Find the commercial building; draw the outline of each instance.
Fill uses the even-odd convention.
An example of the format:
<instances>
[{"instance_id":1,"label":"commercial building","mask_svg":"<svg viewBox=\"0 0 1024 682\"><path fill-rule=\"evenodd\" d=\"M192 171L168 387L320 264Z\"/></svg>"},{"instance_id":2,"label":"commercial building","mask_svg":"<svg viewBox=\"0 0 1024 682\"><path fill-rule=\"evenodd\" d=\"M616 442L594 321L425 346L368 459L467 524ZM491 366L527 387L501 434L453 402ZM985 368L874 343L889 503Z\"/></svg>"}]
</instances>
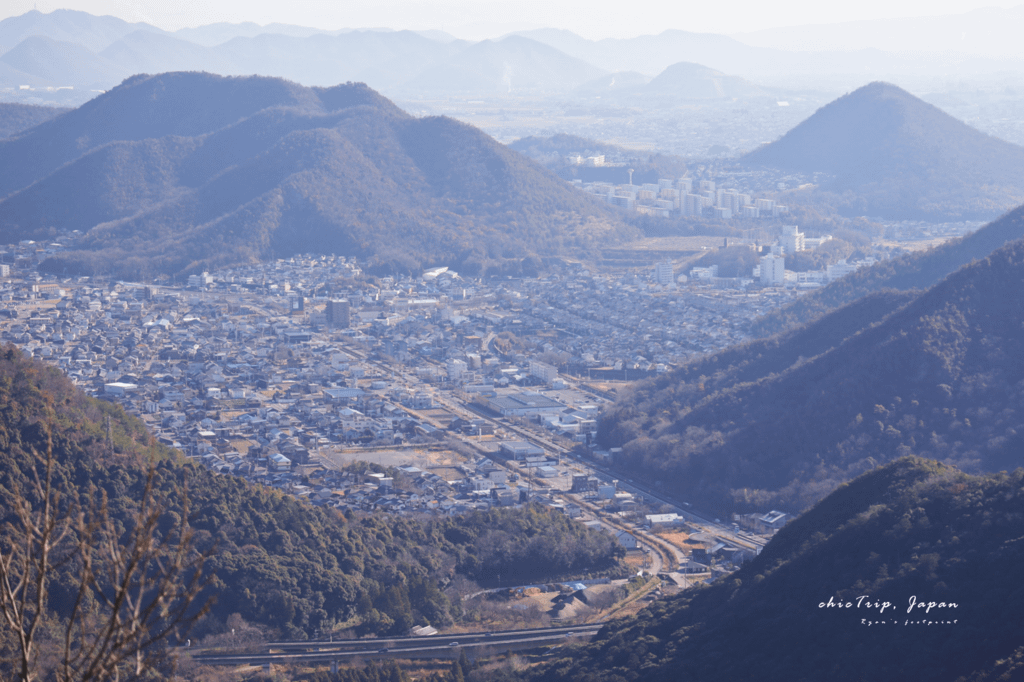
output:
<instances>
[{"instance_id":1,"label":"commercial building","mask_svg":"<svg viewBox=\"0 0 1024 682\"><path fill-rule=\"evenodd\" d=\"M500 448L501 453L515 460L524 460L529 457L543 457L546 453L542 448L526 441L506 441L501 443Z\"/></svg>"},{"instance_id":2,"label":"commercial building","mask_svg":"<svg viewBox=\"0 0 1024 682\"><path fill-rule=\"evenodd\" d=\"M537 393L520 393L511 395L499 396L490 399L487 404L491 409L505 417L512 416L523 416L558 413L564 410L566 406L559 402Z\"/></svg>"}]
</instances>

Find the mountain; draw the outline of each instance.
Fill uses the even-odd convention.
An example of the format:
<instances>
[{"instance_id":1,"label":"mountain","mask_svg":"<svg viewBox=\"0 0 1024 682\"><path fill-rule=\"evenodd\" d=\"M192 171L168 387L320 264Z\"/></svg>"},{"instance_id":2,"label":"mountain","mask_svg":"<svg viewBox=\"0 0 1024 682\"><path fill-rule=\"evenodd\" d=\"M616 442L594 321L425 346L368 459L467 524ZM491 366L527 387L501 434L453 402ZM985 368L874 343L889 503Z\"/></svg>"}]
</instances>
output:
<instances>
[{"instance_id":1,"label":"mountain","mask_svg":"<svg viewBox=\"0 0 1024 682\"><path fill-rule=\"evenodd\" d=\"M352 31L336 35L321 34L305 37L264 34L251 38L235 38L215 48L215 54L232 64L230 73L241 75L254 73L287 78L308 85L325 86L347 81L364 82L378 90L393 90L405 84L431 65L447 59L465 47L463 42L448 43L435 41L411 31Z\"/></svg>"},{"instance_id":2,"label":"mountain","mask_svg":"<svg viewBox=\"0 0 1024 682\"><path fill-rule=\"evenodd\" d=\"M590 99L602 98L622 104L627 103L652 107L697 101L717 100L724 101L755 96L768 96L767 92L758 86L740 77L728 75L698 64L687 62L680 62L669 66L652 79L636 71L620 71L605 75L580 85L572 94Z\"/></svg>"},{"instance_id":3,"label":"mountain","mask_svg":"<svg viewBox=\"0 0 1024 682\"><path fill-rule=\"evenodd\" d=\"M74 110L73 115L48 122L28 136L2 143L5 157L19 159L18 163L0 165L0 197L5 197L52 173L67 162L80 158L84 153L110 142L141 140L168 136L195 137L220 129L267 108L278 106L319 106L319 99L313 91L283 80L263 78L246 79L224 78L194 74L178 74L160 77L140 76L126 81L119 87Z\"/></svg>"},{"instance_id":4,"label":"mountain","mask_svg":"<svg viewBox=\"0 0 1024 682\"><path fill-rule=\"evenodd\" d=\"M0 21L0 54L5 53L26 39L35 36L41 36L60 42L76 43L96 54L117 40L137 30L143 30L154 33L164 33L160 28L144 23L130 23L111 16L96 16L86 12L64 9L58 9L45 14L36 10L31 10L20 16L6 18Z\"/></svg>"},{"instance_id":5,"label":"mountain","mask_svg":"<svg viewBox=\"0 0 1024 682\"><path fill-rule=\"evenodd\" d=\"M543 28L515 33L551 46L567 54L609 71L635 71L652 76L679 62L699 63L720 71L755 79L777 82L795 77L818 76L831 83L853 77L861 81L871 78L890 77L907 73L943 73L954 64L963 72L981 69L991 71L1014 67L1009 64L975 64L929 55L927 59L899 53L887 53L876 49L799 51L751 46L725 35L668 29L656 35L646 35L625 39L610 38L594 41L585 39L566 30Z\"/></svg>"},{"instance_id":6,"label":"mountain","mask_svg":"<svg viewBox=\"0 0 1024 682\"><path fill-rule=\"evenodd\" d=\"M55 40L40 36L34 36L25 39L0 57L0 61L12 68L38 77L59 86L69 85L106 87L121 80L126 74L125 70L117 64L95 54L79 44Z\"/></svg>"},{"instance_id":7,"label":"mountain","mask_svg":"<svg viewBox=\"0 0 1024 682\"><path fill-rule=\"evenodd\" d=\"M150 74L171 71L208 71L218 73L231 73L232 62L212 49L171 36L143 30L138 30L123 36L100 52L99 56L119 66L121 75L115 83L133 74L146 73Z\"/></svg>"},{"instance_id":8,"label":"mountain","mask_svg":"<svg viewBox=\"0 0 1024 682\"><path fill-rule=\"evenodd\" d=\"M735 76L730 76L698 64L686 62L680 62L670 66L647 84L644 93L651 94L670 95L677 98L690 100L727 99L766 94L762 89L746 80Z\"/></svg>"},{"instance_id":9,"label":"mountain","mask_svg":"<svg viewBox=\"0 0 1024 682\"><path fill-rule=\"evenodd\" d=\"M756 680L775 682L930 680L934 682L1016 680L1024 673L1024 630L1015 615L1024 605L1024 594L1017 584L1015 567L1024 559L1024 472L975 477L921 458L903 458L853 480L781 530L755 559L712 585L688 590L674 598L658 601L631 618L608 623L589 644L573 649L563 648L554 660L520 676L532 682L668 682Z\"/></svg>"},{"instance_id":10,"label":"mountain","mask_svg":"<svg viewBox=\"0 0 1024 682\"><path fill-rule=\"evenodd\" d=\"M750 61L750 55L773 52L762 48L752 48L726 36L714 34L690 32L670 29L656 35L648 35L625 39L610 38L594 41L585 39L569 31L545 28L518 32L517 34L547 44L568 54L609 71L635 71L653 76L663 71L671 65L681 62L694 62L714 64L714 68L735 72L735 66Z\"/></svg>"},{"instance_id":11,"label":"mountain","mask_svg":"<svg viewBox=\"0 0 1024 682\"><path fill-rule=\"evenodd\" d=\"M634 234L617 214L472 127L444 117L412 118L362 83L327 88L306 88L284 80L258 77L228 78L194 72L135 77L79 108L0 145L0 156L21 161L0 166L0 235L11 240L52 235L55 226L84 233L73 252L62 254L45 266L56 272L114 272L128 278L177 273L304 252L334 253L367 259L371 266L409 271L440 262L474 270L547 253L583 253L607 240Z\"/></svg>"},{"instance_id":12,"label":"mountain","mask_svg":"<svg viewBox=\"0 0 1024 682\"><path fill-rule=\"evenodd\" d=\"M69 111L71 109L63 108L31 105L15 103L0 103L0 141L5 138L12 137L37 125Z\"/></svg>"},{"instance_id":13,"label":"mountain","mask_svg":"<svg viewBox=\"0 0 1024 682\"><path fill-rule=\"evenodd\" d=\"M120 36L99 51L93 51L79 44L57 40L44 36L30 36L0 57L0 69L15 69L10 73L0 72L0 85L71 85L81 89L109 89L133 74L175 71L204 71L226 75L261 75L287 78L307 85L326 86L348 81L371 83L375 88L396 89L414 79L431 65L441 63L464 50L466 42L433 40L411 31L348 31L333 35L316 32L301 36L263 33L253 36L237 36L213 47L197 44L171 35L140 29ZM39 78L38 83L31 81L28 77Z\"/></svg>"},{"instance_id":14,"label":"mountain","mask_svg":"<svg viewBox=\"0 0 1024 682\"><path fill-rule=\"evenodd\" d=\"M1024 148L979 132L892 84L874 82L829 103L778 140L745 155L742 160L746 165L776 168L809 174L821 171L833 177L821 184L821 189L841 194L851 192L840 200L844 212L898 219L961 219L991 217L1024 202Z\"/></svg>"},{"instance_id":15,"label":"mountain","mask_svg":"<svg viewBox=\"0 0 1024 682\"><path fill-rule=\"evenodd\" d=\"M973 472L1020 467L1024 416L1018 394L1024 371L1016 357L1024 351L1023 306L1016 296L1006 295L1024 283L1024 241L1016 241L964 267L907 303L901 295L883 294L832 313L807 330L793 332L778 343L759 342L698 361L703 367L683 368L643 382L602 417L599 439L604 446L623 446L617 465L665 483L664 489L722 510L779 508L791 512L807 508L846 480L905 453L938 459Z\"/></svg>"},{"instance_id":16,"label":"mountain","mask_svg":"<svg viewBox=\"0 0 1024 682\"><path fill-rule=\"evenodd\" d=\"M519 36L509 36L497 41L486 40L468 47L444 62L427 68L418 76L406 84L407 88L427 92L461 92L505 94L542 91L559 92L576 87L601 75L602 70L583 61L569 56L542 43Z\"/></svg>"},{"instance_id":17,"label":"mountain","mask_svg":"<svg viewBox=\"0 0 1024 682\"><path fill-rule=\"evenodd\" d=\"M984 257L1008 242L1024 238L1024 209L1018 208L962 238L952 240L928 250L909 253L858 270L820 289L808 292L789 304L769 312L754 322L752 330L755 335L767 337L816 320L824 315L873 292L889 289L907 291L927 289L967 263Z\"/></svg>"},{"instance_id":18,"label":"mountain","mask_svg":"<svg viewBox=\"0 0 1024 682\"><path fill-rule=\"evenodd\" d=\"M263 26L252 22L243 22L235 23L219 22L197 27L188 27L177 30L172 34L175 38L206 47L214 47L237 37L252 38L264 34L276 35L303 38L322 33L332 33L319 29L278 23L274 23Z\"/></svg>"}]
</instances>

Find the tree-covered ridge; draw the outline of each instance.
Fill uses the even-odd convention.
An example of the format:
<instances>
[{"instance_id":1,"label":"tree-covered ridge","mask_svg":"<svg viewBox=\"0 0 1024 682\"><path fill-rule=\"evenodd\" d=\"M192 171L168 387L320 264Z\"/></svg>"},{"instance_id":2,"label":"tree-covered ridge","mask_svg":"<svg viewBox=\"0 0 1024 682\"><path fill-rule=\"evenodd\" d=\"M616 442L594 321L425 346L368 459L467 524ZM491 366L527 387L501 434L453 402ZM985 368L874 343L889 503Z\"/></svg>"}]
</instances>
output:
<instances>
[{"instance_id":1,"label":"tree-covered ridge","mask_svg":"<svg viewBox=\"0 0 1024 682\"><path fill-rule=\"evenodd\" d=\"M197 73L171 73L130 78L112 91L11 141L0 141L0 154L15 161L0 169L0 233L9 240L53 238L57 228L83 232L72 248L43 266L53 272L110 273L123 278L148 278L161 273L178 274L306 252L353 256L382 269L408 271L442 263L478 271L507 260L556 253L588 254L603 242L636 235L615 213L475 128L444 117L414 118L363 84L348 83L330 88L306 88L277 78L229 78Z\"/></svg>"},{"instance_id":2,"label":"tree-covered ridge","mask_svg":"<svg viewBox=\"0 0 1024 682\"><path fill-rule=\"evenodd\" d=\"M41 106L8 102L1 102L0 107L0 140L17 135L39 124L66 112L71 109L60 107Z\"/></svg>"},{"instance_id":3,"label":"tree-covered ridge","mask_svg":"<svg viewBox=\"0 0 1024 682\"><path fill-rule=\"evenodd\" d=\"M655 604L627 622L608 624L593 643L542 669L529 679L561 682L704 681L755 679L771 682L897 680L1015 679L1021 669L1020 645L1024 629L1016 614L1024 605L1017 568L1024 557L1024 471L975 477L925 459L905 457L844 485L778 533L759 556L724 581ZM912 595L919 602L947 603L946 607L908 609ZM829 601L854 604L851 608L820 607ZM933 625L906 624L906 621L933 620ZM867 603L891 603L884 611ZM868 626L861 619L887 622Z\"/></svg>"},{"instance_id":4,"label":"tree-covered ridge","mask_svg":"<svg viewBox=\"0 0 1024 682\"><path fill-rule=\"evenodd\" d=\"M415 624L451 625L461 612L459 599L450 599L442 590L456 575L479 581L527 582L616 569L623 551L609 534L591 530L554 510L536 506L428 520L405 517L346 516L332 509L315 508L291 496L228 476L217 475L182 459L179 454L156 443L141 424L118 406L84 396L59 371L24 357L19 350L9 345L0 351L0 530L0 540L14 529L14 499L18 491L31 493L32 469L42 465L35 457L51 448L58 464L53 476L63 500L83 499L106 493L112 521L127 529L147 484L149 463L154 463L153 496L166 510L156 531L172 534L182 521L188 499L188 521L195 534L195 551L211 553L204 567L214 579L208 592L217 598L209 618L198 625L198 634L217 632L232 614L285 636L301 638L338 627L354 627L359 634L400 634ZM51 603L58 616L75 585L68 575L54 574Z\"/></svg>"},{"instance_id":5,"label":"tree-covered ridge","mask_svg":"<svg viewBox=\"0 0 1024 682\"><path fill-rule=\"evenodd\" d=\"M878 322L917 297L918 293L885 290L865 295L854 302L828 314L807 325L799 326L766 339L758 339L724 349L713 354L696 358L669 374L652 380L658 391L672 384L678 387L675 398L683 401L684 406L691 407L711 394L740 384L753 383L779 373L835 348L852 335Z\"/></svg>"},{"instance_id":6,"label":"tree-covered ridge","mask_svg":"<svg viewBox=\"0 0 1024 682\"><path fill-rule=\"evenodd\" d=\"M790 341L819 354L801 356L799 349L750 344L751 355L728 352L714 374L701 376L701 369L684 369L638 384L632 395L619 401L603 418L599 437L605 445L624 447L618 465L665 482L670 488L722 510L780 508L791 511L804 510L846 480L901 455L915 454L945 461L971 471L992 471L1020 466L1024 412L1020 409L1024 370L1018 359L1024 351L1024 311L1020 297L1007 294L1024 285L1024 242L1015 242L964 268L880 321L863 305L850 306L847 314L863 316L857 324L847 325L841 310L819 324L793 334ZM830 349L829 328L850 336ZM744 364L759 370L746 377ZM697 367L714 366L713 357Z\"/></svg>"},{"instance_id":7,"label":"tree-covered ridge","mask_svg":"<svg viewBox=\"0 0 1024 682\"><path fill-rule=\"evenodd\" d=\"M833 177L821 187L842 203L844 211L851 215L870 215L898 219L970 219L992 217L1024 201L1024 148L987 135L967 125L894 85L875 81L824 106L777 141L744 155L745 163L809 173L824 172Z\"/></svg>"},{"instance_id":8,"label":"tree-covered ridge","mask_svg":"<svg viewBox=\"0 0 1024 682\"><path fill-rule=\"evenodd\" d=\"M1008 242L1024 238L1024 208L1017 208L965 237L952 240L926 251L911 253L861 269L799 298L788 305L770 312L755 322L752 331L760 337L779 333L813 321L867 294L885 289L908 291L927 289L971 261L985 257Z\"/></svg>"}]
</instances>

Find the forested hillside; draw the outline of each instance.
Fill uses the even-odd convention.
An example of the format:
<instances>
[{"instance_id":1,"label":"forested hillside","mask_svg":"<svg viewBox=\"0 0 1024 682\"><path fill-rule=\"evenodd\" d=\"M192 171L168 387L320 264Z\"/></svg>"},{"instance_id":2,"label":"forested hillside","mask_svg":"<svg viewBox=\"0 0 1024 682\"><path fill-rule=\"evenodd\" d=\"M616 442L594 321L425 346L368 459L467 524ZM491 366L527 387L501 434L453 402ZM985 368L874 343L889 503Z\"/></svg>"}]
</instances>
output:
<instances>
[{"instance_id":1,"label":"forested hillside","mask_svg":"<svg viewBox=\"0 0 1024 682\"><path fill-rule=\"evenodd\" d=\"M0 102L0 140L11 137L70 110L65 108L32 105L4 102Z\"/></svg>"},{"instance_id":2,"label":"forested hillside","mask_svg":"<svg viewBox=\"0 0 1024 682\"><path fill-rule=\"evenodd\" d=\"M523 677L546 682L730 682L741 679L780 682L927 680L934 682L1015 680L1024 672L1024 627L1016 614L1024 605L1016 569L1024 556L1024 471L975 477L921 458L904 458L873 471L836 490L814 508L782 529L761 553L738 572L710 586L688 591L673 599L657 602L630 620L607 624L594 641Z\"/></svg>"},{"instance_id":3,"label":"forested hillside","mask_svg":"<svg viewBox=\"0 0 1024 682\"><path fill-rule=\"evenodd\" d=\"M164 509L155 532L162 536L179 532L188 499L188 522L195 533L193 550L210 555L203 566L212 581L204 594L216 598L208 616L196 625L195 636L220 632L232 615L279 637L302 638L346 627L361 635L404 634L414 624L452 625L461 615L460 599L450 599L442 590L456 576L487 582L500 574L505 585L617 568L623 550L610 534L591 530L556 511L534 506L435 519L349 515L312 506L291 496L198 467L154 441L140 421L126 415L120 407L84 396L56 369L25 359L19 350L8 345L0 351L0 550L17 536L16 503L25 494L36 509L41 505L32 492L33 475L43 476L47 449L52 448L55 464L53 479L61 500L87 502L101 492L107 495L112 522L129 529L146 487L149 462L155 464L152 483L155 501ZM52 615L62 619L77 593L74 562L65 562L49 573ZM9 653L15 643L0 633L0 648Z\"/></svg>"},{"instance_id":4,"label":"forested hillside","mask_svg":"<svg viewBox=\"0 0 1024 682\"><path fill-rule=\"evenodd\" d=\"M900 455L916 454L951 463L973 472L1020 467L1024 417L1021 402L1024 303L1008 293L1024 285L1024 242L1014 242L967 266L900 308L901 296L884 293L837 311L817 324L774 341L752 343L640 383L603 416L599 438L603 445L623 447L617 465L662 482L665 488L718 509L764 510L775 506L793 512L808 508L844 481Z\"/></svg>"},{"instance_id":5,"label":"forested hillside","mask_svg":"<svg viewBox=\"0 0 1024 682\"><path fill-rule=\"evenodd\" d=\"M413 271L429 265L453 265L472 273L539 254L587 254L598 245L636 234L612 211L474 128L445 117L413 118L361 83L309 89L277 78L227 78L201 73L172 73L134 77L86 104L15 139L0 142L0 155L12 161L0 167L0 236L9 241L55 238L58 230L80 230L82 238L42 267L54 272L106 273L125 278L149 278L161 273L179 274L307 252L354 256L381 270Z\"/></svg>"}]
</instances>

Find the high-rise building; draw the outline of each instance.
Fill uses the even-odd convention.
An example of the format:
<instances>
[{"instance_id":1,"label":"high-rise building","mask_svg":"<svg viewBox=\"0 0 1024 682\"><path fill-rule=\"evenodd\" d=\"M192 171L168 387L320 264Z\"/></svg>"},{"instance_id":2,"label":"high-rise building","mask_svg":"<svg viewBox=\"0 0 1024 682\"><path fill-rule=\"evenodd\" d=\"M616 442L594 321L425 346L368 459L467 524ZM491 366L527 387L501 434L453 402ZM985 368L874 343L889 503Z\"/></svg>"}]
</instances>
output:
<instances>
[{"instance_id":1,"label":"high-rise building","mask_svg":"<svg viewBox=\"0 0 1024 682\"><path fill-rule=\"evenodd\" d=\"M767 286L783 286L785 281L785 258L772 255L765 255L760 260L760 279L761 283Z\"/></svg>"},{"instance_id":2,"label":"high-rise building","mask_svg":"<svg viewBox=\"0 0 1024 682\"><path fill-rule=\"evenodd\" d=\"M327 321L330 326L341 328L346 328L350 326L350 305L348 300L329 300L326 307L326 313Z\"/></svg>"},{"instance_id":3,"label":"high-rise building","mask_svg":"<svg viewBox=\"0 0 1024 682\"><path fill-rule=\"evenodd\" d=\"M785 253L793 254L801 251L805 249L804 234L800 232L798 226L783 226L780 241L785 250Z\"/></svg>"},{"instance_id":4,"label":"high-rise building","mask_svg":"<svg viewBox=\"0 0 1024 682\"><path fill-rule=\"evenodd\" d=\"M703 202L701 196L694 194L686 194L683 200L683 208L682 206L683 215L694 216L701 216L703 212Z\"/></svg>"},{"instance_id":5,"label":"high-rise building","mask_svg":"<svg viewBox=\"0 0 1024 682\"><path fill-rule=\"evenodd\" d=\"M664 286L671 284L674 280L673 266L671 262L660 262L655 265L653 276L654 281Z\"/></svg>"}]
</instances>

